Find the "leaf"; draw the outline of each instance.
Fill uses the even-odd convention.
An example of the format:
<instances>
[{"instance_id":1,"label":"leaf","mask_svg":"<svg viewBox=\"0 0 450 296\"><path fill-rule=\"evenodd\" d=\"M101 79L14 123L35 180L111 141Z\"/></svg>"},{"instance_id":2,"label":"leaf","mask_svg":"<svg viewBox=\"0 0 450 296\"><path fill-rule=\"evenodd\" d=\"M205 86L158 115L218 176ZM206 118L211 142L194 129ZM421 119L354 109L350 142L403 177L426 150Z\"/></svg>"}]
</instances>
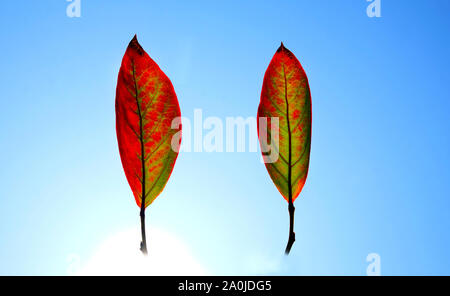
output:
<instances>
[{"instance_id":1,"label":"leaf","mask_svg":"<svg viewBox=\"0 0 450 296\"><path fill-rule=\"evenodd\" d=\"M116 129L120 155L126 177L134 195L137 205L141 208L141 202L144 197L146 207L151 204L164 188L173 170L178 153L181 139L181 124L175 129L171 129L172 121L181 116L178 100L171 82L158 66L143 49L138 42L135 35L129 44L122 61L121 67L119 72L116 93ZM178 133L179 138L172 149L171 143L173 138Z\"/></svg>"},{"instance_id":2,"label":"leaf","mask_svg":"<svg viewBox=\"0 0 450 296\"><path fill-rule=\"evenodd\" d=\"M258 127L261 150L267 151L266 143L261 138L260 122L261 118L269 118L267 130L272 130L270 118L279 117L279 143L272 143L272 149L279 153L278 158L275 162L265 164L271 178L279 191L288 202L293 201L298 197L305 183L307 177L310 157L311 137L311 96L307 77L300 63L292 53L281 44L271 61L265 73L262 90L260 104L258 110Z\"/></svg>"}]
</instances>

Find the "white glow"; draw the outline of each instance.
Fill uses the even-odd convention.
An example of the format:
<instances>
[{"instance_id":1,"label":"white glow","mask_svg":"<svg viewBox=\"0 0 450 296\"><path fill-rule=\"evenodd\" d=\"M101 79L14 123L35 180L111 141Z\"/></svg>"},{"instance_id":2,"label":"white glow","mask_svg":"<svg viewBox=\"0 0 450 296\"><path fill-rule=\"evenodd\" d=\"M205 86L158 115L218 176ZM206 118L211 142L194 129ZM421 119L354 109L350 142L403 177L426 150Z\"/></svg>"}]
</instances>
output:
<instances>
[{"instance_id":1,"label":"white glow","mask_svg":"<svg viewBox=\"0 0 450 296\"><path fill-rule=\"evenodd\" d=\"M139 250L140 236L140 227L136 226L128 230L123 231L111 237L101 244L92 257L86 264L82 264L81 270L76 274L81 275L207 275L205 268L195 259L185 244L178 239L166 232L159 229L150 227L147 231L148 241L148 256L144 256Z\"/></svg>"}]
</instances>

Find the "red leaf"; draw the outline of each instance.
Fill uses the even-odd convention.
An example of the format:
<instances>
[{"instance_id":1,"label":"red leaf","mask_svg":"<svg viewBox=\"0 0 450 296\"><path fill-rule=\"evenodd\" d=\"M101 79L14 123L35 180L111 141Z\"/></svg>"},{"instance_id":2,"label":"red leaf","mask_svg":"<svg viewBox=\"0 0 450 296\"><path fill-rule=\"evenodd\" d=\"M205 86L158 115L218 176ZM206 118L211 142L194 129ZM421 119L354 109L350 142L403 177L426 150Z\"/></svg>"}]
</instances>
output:
<instances>
[{"instance_id":1,"label":"red leaf","mask_svg":"<svg viewBox=\"0 0 450 296\"><path fill-rule=\"evenodd\" d=\"M279 144L272 143L278 155L278 159L274 162L265 163L270 176L281 194L287 201L296 199L300 193L305 183L307 177L309 164L311 141L311 96L307 77L300 63L291 51L285 48L282 44L273 57L265 73L258 112L258 126L261 118L268 118L279 117ZM260 139L260 143L263 151L267 151L266 143Z\"/></svg>"},{"instance_id":2,"label":"red leaf","mask_svg":"<svg viewBox=\"0 0 450 296\"><path fill-rule=\"evenodd\" d=\"M181 124L173 130L171 126L173 120L181 116L178 100L171 82L158 66L143 49L138 42L135 36L129 44L122 61L121 67L119 72L116 93L116 129L121 159L126 177L134 195L137 204L140 208L143 197L147 208L162 191L168 180L173 169L178 154L181 137ZM171 143L174 136L176 142L173 149Z\"/></svg>"}]
</instances>

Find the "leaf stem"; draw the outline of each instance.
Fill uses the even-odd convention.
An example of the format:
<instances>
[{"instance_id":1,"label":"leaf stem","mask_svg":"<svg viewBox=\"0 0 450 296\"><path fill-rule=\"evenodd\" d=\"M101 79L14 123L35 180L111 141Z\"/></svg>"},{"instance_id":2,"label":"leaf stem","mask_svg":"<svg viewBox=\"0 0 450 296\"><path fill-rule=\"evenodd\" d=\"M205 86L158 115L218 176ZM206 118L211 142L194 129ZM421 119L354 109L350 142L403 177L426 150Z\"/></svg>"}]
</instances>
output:
<instances>
[{"instance_id":1,"label":"leaf stem","mask_svg":"<svg viewBox=\"0 0 450 296\"><path fill-rule=\"evenodd\" d=\"M289 205L288 207L290 219L290 223L289 238L285 252L286 255L289 255L291 249L295 241L294 222L294 216L295 208L293 204L292 198L290 196L289 201Z\"/></svg>"},{"instance_id":2,"label":"leaf stem","mask_svg":"<svg viewBox=\"0 0 450 296\"><path fill-rule=\"evenodd\" d=\"M140 214L141 222L141 228L142 240L140 245L140 249L144 255L147 255L147 245L146 241L145 224L145 203L142 203Z\"/></svg>"}]
</instances>

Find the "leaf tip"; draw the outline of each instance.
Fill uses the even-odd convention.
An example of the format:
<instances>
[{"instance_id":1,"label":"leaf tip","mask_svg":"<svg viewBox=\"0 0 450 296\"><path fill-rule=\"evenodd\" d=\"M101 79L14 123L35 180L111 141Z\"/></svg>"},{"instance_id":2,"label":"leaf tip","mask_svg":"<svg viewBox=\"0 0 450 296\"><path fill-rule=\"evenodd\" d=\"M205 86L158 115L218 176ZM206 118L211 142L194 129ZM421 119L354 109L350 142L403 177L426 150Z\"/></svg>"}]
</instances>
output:
<instances>
[{"instance_id":1,"label":"leaf tip","mask_svg":"<svg viewBox=\"0 0 450 296\"><path fill-rule=\"evenodd\" d=\"M283 42L281 42L281 44L276 53L282 53L288 56L293 57L294 57L293 53L288 49L284 46Z\"/></svg>"},{"instance_id":2,"label":"leaf tip","mask_svg":"<svg viewBox=\"0 0 450 296\"><path fill-rule=\"evenodd\" d=\"M277 52L281 52L282 51L287 49L285 48L283 42L282 41L281 44L277 51Z\"/></svg>"},{"instance_id":3,"label":"leaf tip","mask_svg":"<svg viewBox=\"0 0 450 296\"><path fill-rule=\"evenodd\" d=\"M128 48L136 50L138 53L138 54L142 55L144 54L144 50L143 49L139 43L137 39L137 35L135 34L133 38L130 42L128 46Z\"/></svg>"}]
</instances>

